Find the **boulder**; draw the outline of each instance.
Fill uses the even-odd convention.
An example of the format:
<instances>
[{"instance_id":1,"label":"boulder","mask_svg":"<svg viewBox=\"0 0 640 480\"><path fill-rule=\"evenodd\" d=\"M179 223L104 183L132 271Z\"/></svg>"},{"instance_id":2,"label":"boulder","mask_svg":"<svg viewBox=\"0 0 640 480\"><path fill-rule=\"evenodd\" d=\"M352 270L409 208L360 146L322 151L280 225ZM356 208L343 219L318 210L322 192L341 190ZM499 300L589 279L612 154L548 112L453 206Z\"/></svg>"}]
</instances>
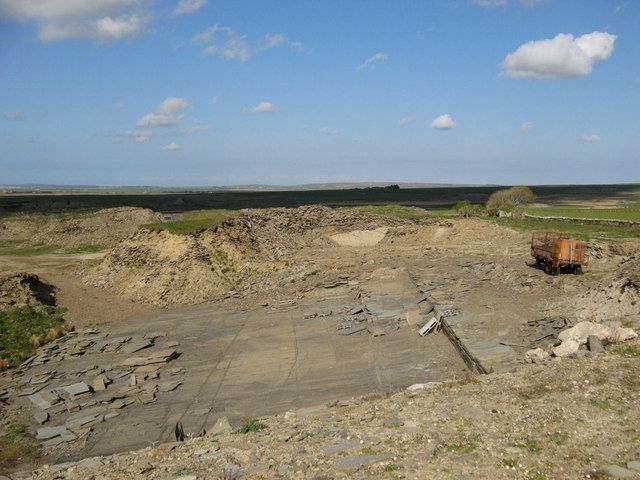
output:
<instances>
[{"instance_id":1,"label":"boulder","mask_svg":"<svg viewBox=\"0 0 640 480\"><path fill-rule=\"evenodd\" d=\"M629 328L620 327L616 327L612 329L612 331L607 339L613 343L618 343L626 341L638 337L637 333L633 329Z\"/></svg>"},{"instance_id":2,"label":"boulder","mask_svg":"<svg viewBox=\"0 0 640 480\"><path fill-rule=\"evenodd\" d=\"M541 348L537 348L529 350L525 354L525 361L528 363L542 363L547 360L550 356L548 352L547 352Z\"/></svg>"},{"instance_id":3,"label":"boulder","mask_svg":"<svg viewBox=\"0 0 640 480\"><path fill-rule=\"evenodd\" d=\"M552 353L557 357L564 357L572 354L578 351L581 344L576 340L572 338L568 338L570 339L565 340L558 346L553 348Z\"/></svg>"},{"instance_id":4,"label":"boulder","mask_svg":"<svg viewBox=\"0 0 640 480\"><path fill-rule=\"evenodd\" d=\"M577 341L579 345L586 344L589 336L593 335L597 337L601 340L604 340L608 338L610 334L610 329L603 325L587 321L583 321L570 328L563 331L558 335L559 340L564 341L571 339Z\"/></svg>"}]
</instances>

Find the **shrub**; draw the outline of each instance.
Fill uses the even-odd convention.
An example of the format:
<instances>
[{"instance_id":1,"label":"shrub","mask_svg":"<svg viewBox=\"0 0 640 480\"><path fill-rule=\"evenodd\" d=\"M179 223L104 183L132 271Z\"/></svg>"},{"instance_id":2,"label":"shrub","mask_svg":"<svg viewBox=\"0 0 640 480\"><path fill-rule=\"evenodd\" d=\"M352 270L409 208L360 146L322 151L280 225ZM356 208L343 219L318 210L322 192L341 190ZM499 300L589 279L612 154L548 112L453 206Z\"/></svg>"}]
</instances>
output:
<instances>
[{"instance_id":1,"label":"shrub","mask_svg":"<svg viewBox=\"0 0 640 480\"><path fill-rule=\"evenodd\" d=\"M454 207L459 216L467 218L468 217L478 216L485 212L481 205L473 204L467 200L456 203Z\"/></svg>"},{"instance_id":2,"label":"shrub","mask_svg":"<svg viewBox=\"0 0 640 480\"><path fill-rule=\"evenodd\" d=\"M517 186L497 191L490 196L487 202L487 209L492 210L501 210L506 211L505 209L509 208L510 210L533 202L536 198L534 193L529 187L523 186Z\"/></svg>"}]
</instances>

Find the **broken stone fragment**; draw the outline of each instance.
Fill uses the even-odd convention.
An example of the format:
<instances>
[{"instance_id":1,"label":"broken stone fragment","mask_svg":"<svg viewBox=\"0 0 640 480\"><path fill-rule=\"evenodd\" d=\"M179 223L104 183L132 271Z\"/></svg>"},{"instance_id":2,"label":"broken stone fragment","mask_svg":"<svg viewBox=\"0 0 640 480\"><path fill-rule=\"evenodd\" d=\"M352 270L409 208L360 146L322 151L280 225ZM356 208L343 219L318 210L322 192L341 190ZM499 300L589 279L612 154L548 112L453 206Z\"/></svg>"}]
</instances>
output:
<instances>
[{"instance_id":1,"label":"broken stone fragment","mask_svg":"<svg viewBox=\"0 0 640 480\"><path fill-rule=\"evenodd\" d=\"M587 340L588 349L593 353L602 353L604 352L604 348L602 342L598 337L594 335L590 335Z\"/></svg>"},{"instance_id":2,"label":"broken stone fragment","mask_svg":"<svg viewBox=\"0 0 640 480\"><path fill-rule=\"evenodd\" d=\"M41 440L45 440L60 436L64 441L71 441L76 439L76 435L72 432L68 430L65 426L57 426L55 427L44 427L37 430L37 434L36 439Z\"/></svg>"},{"instance_id":3,"label":"broken stone fragment","mask_svg":"<svg viewBox=\"0 0 640 480\"><path fill-rule=\"evenodd\" d=\"M44 410L48 409L61 402L61 398L53 392L41 392L28 396L29 400L39 407Z\"/></svg>"},{"instance_id":4,"label":"broken stone fragment","mask_svg":"<svg viewBox=\"0 0 640 480\"><path fill-rule=\"evenodd\" d=\"M581 344L576 340L572 338L563 341L560 345L552 349L553 354L557 357L564 357L574 353L578 351Z\"/></svg>"},{"instance_id":5,"label":"broken stone fragment","mask_svg":"<svg viewBox=\"0 0 640 480\"><path fill-rule=\"evenodd\" d=\"M629 328L620 327L616 327L612 329L612 330L608 338L612 343L620 343L638 337L637 333L633 329Z\"/></svg>"},{"instance_id":6,"label":"broken stone fragment","mask_svg":"<svg viewBox=\"0 0 640 480\"><path fill-rule=\"evenodd\" d=\"M86 383L82 382L77 383L73 384L62 387L60 388L74 397L85 394L91 393L91 389Z\"/></svg>"},{"instance_id":7,"label":"broken stone fragment","mask_svg":"<svg viewBox=\"0 0 640 480\"><path fill-rule=\"evenodd\" d=\"M163 382L159 384L159 390L162 392L169 392L174 390L179 387L182 383L182 381L175 381L171 382Z\"/></svg>"},{"instance_id":8,"label":"broken stone fragment","mask_svg":"<svg viewBox=\"0 0 640 480\"><path fill-rule=\"evenodd\" d=\"M536 348L530 350L525 353L525 361L528 363L542 363L548 359L550 354L541 348Z\"/></svg>"},{"instance_id":9,"label":"broken stone fragment","mask_svg":"<svg viewBox=\"0 0 640 480\"><path fill-rule=\"evenodd\" d=\"M131 354L139 351L149 347L153 345L153 339L147 339L128 344L127 346L121 349L125 354Z\"/></svg>"},{"instance_id":10,"label":"broken stone fragment","mask_svg":"<svg viewBox=\"0 0 640 480\"><path fill-rule=\"evenodd\" d=\"M570 328L563 331L558 335L558 339L564 342L565 341L571 339L576 341L580 345L586 344L589 335L593 335L597 337L601 340L607 339L610 333L610 329L603 325L587 321L583 321Z\"/></svg>"},{"instance_id":11,"label":"broken stone fragment","mask_svg":"<svg viewBox=\"0 0 640 480\"><path fill-rule=\"evenodd\" d=\"M210 437L215 436L225 435L232 432L232 428L227 418L228 417L220 417L216 422L207 432L206 436Z\"/></svg>"},{"instance_id":12,"label":"broken stone fragment","mask_svg":"<svg viewBox=\"0 0 640 480\"><path fill-rule=\"evenodd\" d=\"M104 375L101 374L96 377L93 382L93 390L96 391L102 391L106 390L108 383L110 383L109 379Z\"/></svg>"},{"instance_id":13,"label":"broken stone fragment","mask_svg":"<svg viewBox=\"0 0 640 480\"><path fill-rule=\"evenodd\" d=\"M41 425L45 423L49 420L49 413L47 412L36 412L34 415L34 419Z\"/></svg>"}]
</instances>

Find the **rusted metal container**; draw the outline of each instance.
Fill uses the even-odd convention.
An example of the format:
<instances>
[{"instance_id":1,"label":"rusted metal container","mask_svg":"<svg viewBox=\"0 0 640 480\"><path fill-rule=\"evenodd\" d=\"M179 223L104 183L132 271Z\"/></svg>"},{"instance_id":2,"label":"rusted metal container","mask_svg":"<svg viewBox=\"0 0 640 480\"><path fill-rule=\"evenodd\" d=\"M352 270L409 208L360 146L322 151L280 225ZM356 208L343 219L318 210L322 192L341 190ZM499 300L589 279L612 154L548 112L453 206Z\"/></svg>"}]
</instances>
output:
<instances>
[{"instance_id":1,"label":"rusted metal container","mask_svg":"<svg viewBox=\"0 0 640 480\"><path fill-rule=\"evenodd\" d=\"M565 238L555 233L537 232L532 234L531 251L531 255L536 259L536 263L543 268L546 273L556 275L564 268L574 273L581 273L582 267L588 264L588 247L587 243L581 240L570 238Z\"/></svg>"}]
</instances>

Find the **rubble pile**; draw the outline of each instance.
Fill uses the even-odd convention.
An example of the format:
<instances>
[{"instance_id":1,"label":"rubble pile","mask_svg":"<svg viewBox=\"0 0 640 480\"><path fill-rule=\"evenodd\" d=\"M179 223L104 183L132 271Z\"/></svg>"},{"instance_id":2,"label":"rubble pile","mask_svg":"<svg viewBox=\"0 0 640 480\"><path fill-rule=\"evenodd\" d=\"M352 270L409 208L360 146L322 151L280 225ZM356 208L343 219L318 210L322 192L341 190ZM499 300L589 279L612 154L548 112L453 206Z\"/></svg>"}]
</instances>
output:
<instances>
[{"instance_id":1,"label":"rubble pile","mask_svg":"<svg viewBox=\"0 0 640 480\"><path fill-rule=\"evenodd\" d=\"M330 245L330 241L322 234L314 232L321 227L338 227L377 228L395 226L414 222L410 220L358 212L336 210L321 206L306 206L293 209L281 208L244 211L242 215L229 219L216 228L188 234L175 234L165 231L143 229L108 252L101 263L87 272L84 279L87 284L110 289L137 301L163 306L171 304L193 304L224 297L230 291L238 292L246 281L283 268L287 257L304 246L312 244Z\"/></svg>"},{"instance_id":2,"label":"rubble pile","mask_svg":"<svg viewBox=\"0 0 640 480\"><path fill-rule=\"evenodd\" d=\"M56 288L44 282L35 274L27 273L19 273L0 277L0 310L12 307L28 306L31 307L39 307L43 304L52 306L56 304L55 297Z\"/></svg>"},{"instance_id":3,"label":"rubble pile","mask_svg":"<svg viewBox=\"0 0 640 480\"><path fill-rule=\"evenodd\" d=\"M40 348L37 353L15 369L0 375L0 403L5 404L2 423L9 422L14 417L28 411L32 418L32 425L42 425L36 428L36 437L46 449L58 448L86 438L96 425L118 416L121 409L133 404L149 404L156 401L158 395L176 390L182 383L183 369L166 368L168 363L180 355L176 349L178 343L164 341L165 332L154 332L139 338L128 336L113 337L92 328L76 332L72 332Z\"/></svg>"},{"instance_id":4,"label":"rubble pile","mask_svg":"<svg viewBox=\"0 0 640 480\"><path fill-rule=\"evenodd\" d=\"M640 299L640 257L634 255L623 258L619 263L613 273L603 280L590 287L588 291L580 296L578 300L579 315L584 319L591 320L598 318L614 319L620 317L637 315L639 311Z\"/></svg>"},{"instance_id":5,"label":"rubble pile","mask_svg":"<svg viewBox=\"0 0 640 480\"><path fill-rule=\"evenodd\" d=\"M552 355L556 357L561 357L603 353L604 349L603 342L612 343L621 343L635 338L638 336L634 329L621 326L619 322L608 322L604 324L583 321L560 332L554 346L548 351L539 347L527 351L525 355L525 360L529 363L540 363L546 360Z\"/></svg>"}]
</instances>

